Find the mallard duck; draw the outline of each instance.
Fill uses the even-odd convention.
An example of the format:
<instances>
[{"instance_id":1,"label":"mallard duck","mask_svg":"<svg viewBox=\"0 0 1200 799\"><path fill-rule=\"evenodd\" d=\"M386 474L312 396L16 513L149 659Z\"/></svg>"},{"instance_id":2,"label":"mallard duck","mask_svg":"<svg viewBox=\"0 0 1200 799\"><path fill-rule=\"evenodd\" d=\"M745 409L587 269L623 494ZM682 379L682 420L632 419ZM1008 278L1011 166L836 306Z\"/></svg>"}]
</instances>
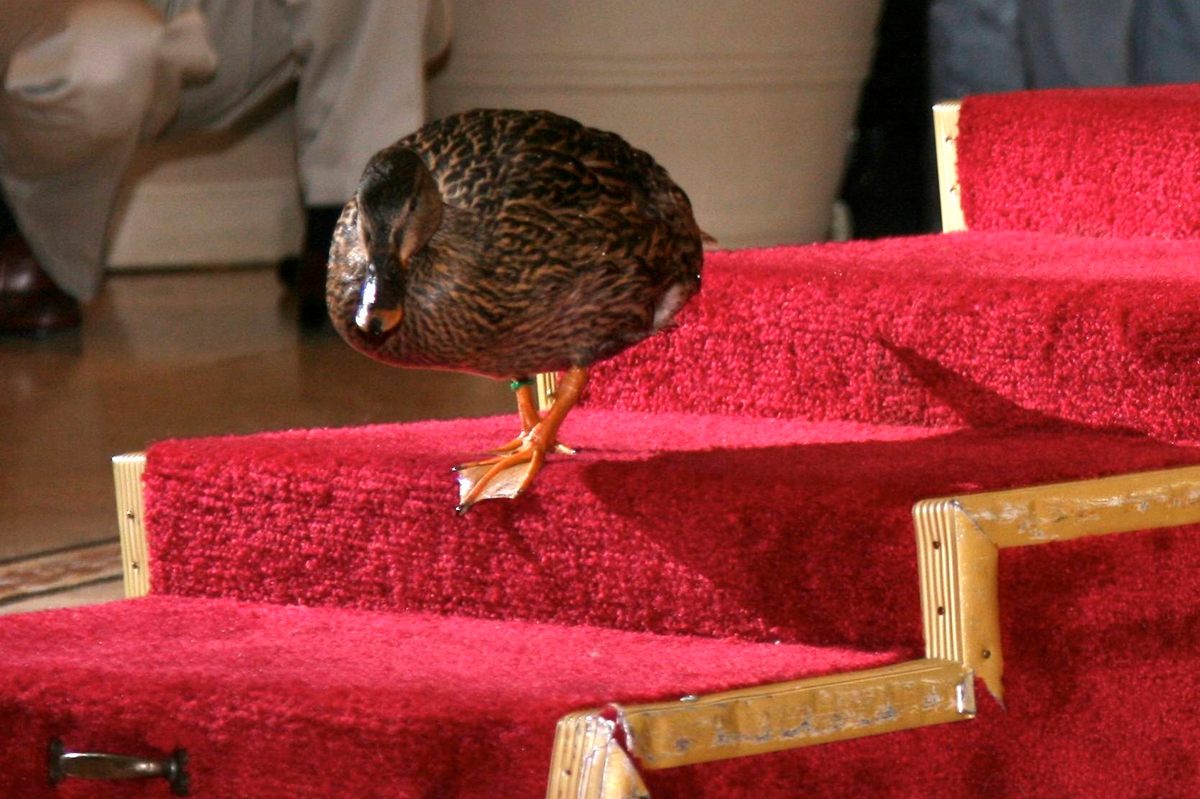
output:
<instances>
[{"instance_id":1,"label":"mallard duck","mask_svg":"<svg viewBox=\"0 0 1200 799\"><path fill-rule=\"evenodd\" d=\"M346 204L335 230L328 271L327 304L335 328L352 347L382 362L409 367L461 370L511 381L516 394L521 433L485 459L458 465L460 514L482 499L517 496L529 487L550 451L572 452L558 441L559 427L585 388L590 364L614 355L664 327L699 288L703 252L702 237L686 194L652 158L617 136L547 111L475 110L435 121L377 153L367 164L355 197ZM540 372L563 372L551 407L541 416L534 403L530 377Z\"/></svg>"}]
</instances>

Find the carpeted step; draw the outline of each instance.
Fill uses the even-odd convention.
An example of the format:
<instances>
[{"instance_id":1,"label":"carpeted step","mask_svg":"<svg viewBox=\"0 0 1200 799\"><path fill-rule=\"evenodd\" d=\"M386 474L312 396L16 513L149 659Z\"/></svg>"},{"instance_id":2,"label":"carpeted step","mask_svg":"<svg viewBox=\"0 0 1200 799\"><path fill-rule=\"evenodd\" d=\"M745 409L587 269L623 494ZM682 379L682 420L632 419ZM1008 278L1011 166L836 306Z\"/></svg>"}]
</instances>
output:
<instances>
[{"instance_id":1,"label":"carpeted step","mask_svg":"<svg viewBox=\"0 0 1200 799\"><path fill-rule=\"evenodd\" d=\"M32 799L167 796L166 787L70 781L52 790L46 782L45 745L58 736L73 750L102 750L154 756L187 749L194 797L446 797L543 795L554 719L568 709L678 695L894 662L902 653L659 636L601 629L155 596L139 601L0 618L0 795ZM1000 573L1008 689L1003 709L979 690L979 715L974 721L774 754L644 774L656 799L867 795L908 799L928 796L1185 797L1200 791L1194 744L1200 724L1185 708L1199 687L1194 667L1200 651L1196 601L1200 570L1200 532L1191 528L1117 535L1002 552Z\"/></svg>"},{"instance_id":2,"label":"carpeted step","mask_svg":"<svg viewBox=\"0 0 1200 799\"><path fill-rule=\"evenodd\" d=\"M906 427L580 409L562 433L580 454L553 457L530 493L517 501L484 502L462 518L452 512L458 493L449 465L510 436L515 419L494 418L162 442L149 450L145 483L154 593L173 594L595 625L627 630L880 648L901 647L914 658L922 649L917 571L910 506L923 498L1200 462L1200 450L1131 434L1054 423L1016 430Z\"/></svg>"},{"instance_id":3,"label":"carpeted step","mask_svg":"<svg viewBox=\"0 0 1200 799\"><path fill-rule=\"evenodd\" d=\"M973 230L1020 230L1113 238L1142 237L1180 239L1200 239L1200 83L1155 87L1052 90L976 96L963 100L956 146L961 199L967 224Z\"/></svg>"},{"instance_id":4,"label":"carpeted step","mask_svg":"<svg viewBox=\"0 0 1200 799\"><path fill-rule=\"evenodd\" d=\"M999 573L1005 660L1005 707L1000 706L978 687L979 715L971 721L749 759L726 761L646 774L654 799L725 797L831 797L862 796L910 799L929 797L1020 797L1024 799L1105 799L1186 798L1200 796L1200 717L1189 709L1200 690L1200 526L1106 536L1001 552Z\"/></svg>"},{"instance_id":5,"label":"carpeted step","mask_svg":"<svg viewBox=\"0 0 1200 799\"><path fill-rule=\"evenodd\" d=\"M69 749L162 758L181 746L187 751L192 796L249 799L360 797L536 797L544 794L556 721L567 712L618 702L665 699L758 683L874 667L897 661L898 653L630 633L594 628L255 604L170 597L151 598L78 609L0 618L0 797L167 797L164 782L117 783L70 780L53 789L47 778L46 751L56 737Z\"/></svg>"},{"instance_id":6,"label":"carpeted step","mask_svg":"<svg viewBox=\"0 0 1200 799\"><path fill-rule=\"evenodd\" d=\"M516 417L162 442L149 450L145 480L154 592L161 596L215 597L536 623L552 628L603 627L618 635L645 632L919 655L922 641L910 507L922 498L1200 462L1200 423L1193 411L1200 392L1200 290L1195 242L1076 240L1044 235L972 233L870 243L713 254L702 293L675 329L596 369L588 405L571 414L562 436L582 453L553 458L530 494L516 502L483 503L461 519L451 512L458 494L448 467L511 437ZM1153 752L1183 764L1191 751L1162 732L1167 684L1195 690L1182 663L1188 650L1152 646L1160 636L1190 631L1194 586L1185 577L1197 547L1142 534L1100 540L1088 554L1027 579L1005 576L1001 605L1070 621L1069 638L1053 623L1005 627L1008 657L1009 712L984 702L986 720L845 745L653 775L656 796L792 796L810 780L821 794L1062 796L1105 787L1103 764L1079 758L1079 739L1110 748L1125 730L1149 742ZM1105 685L1127 667L1152 680L1132 698ZM1113 759L1138 775L1152 759L1144 748ZM1135 590L1109 591L1133 563ZM1088 712L1062 716L1062 693L1088 708ZM1148 793L1101 791L1099 795L1173 795L1158 781ZM1053 764L1068 760L1085 765L1050 775ZM1107 716L1121 721L1118 730L1095 730ZM1170 558L1173 570L1155 571L1155 557ZM1154 589L1168 598L1145 604ZM1066 663L1062 680L1047 671ZM1125 644L1140 654L1120 660Z\"/></svg>"},{"instance_id":7,"label":"carpeted step","mask_svg":"<svg viewBox=\"0 0 1200 799\"><path fill-rule=\"evenodd\" d=\"M706 256L703 290L680 314L678 327L596 367L589 393L591 406L658 413L666 411L897 424L995 426L1025 425L1046 418L1142 431L1162 438L1200 440L1200 300L1200 241L1101 240L1037 234L968 232L864 242L711 253Z\"/></svg>"}]
</instances>

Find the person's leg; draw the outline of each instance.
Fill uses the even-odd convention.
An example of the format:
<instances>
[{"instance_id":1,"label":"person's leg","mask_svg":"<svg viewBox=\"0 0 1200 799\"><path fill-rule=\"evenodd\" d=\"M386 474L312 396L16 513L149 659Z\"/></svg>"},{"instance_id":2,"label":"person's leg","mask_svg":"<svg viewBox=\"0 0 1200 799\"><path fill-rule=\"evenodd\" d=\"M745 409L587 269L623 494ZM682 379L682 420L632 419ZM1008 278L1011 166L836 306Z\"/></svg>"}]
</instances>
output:
<instances>
[{"instance_id":1,"label":"person's leg","mask_svg":"<svg viewBox=\"0 0 1200 799\"><path fill-rule=\"evenodd\" d=\"M1131 42L1135 0L1021 0L1019 8L1022 43L1032 88L1126 85L1132 77Z\"/></svg>"},{"instance_id":2,"label":"person's leg","mask_svg":"<svg viewBox=\"0 0 1200 799\"><path fill-rule=\"evenodd\" d=\"M297 286L301 302L301 322L309 327L324 323L324 273L332 231L341 207L353 193L365 162L374 152L420 125L424 115L423 71L427 0L207 0L205 10L220 63L213 81L185 92L172 131L222 127L231 124L271 96L295 83L296 152L307 213L307 231L302 254L296 264L285 264L280 273Z\"/></svg>"},{"instance_id":3,"label":"person's leg","mask_svg":"<svg viewBox=\"0 0 1200 799\"><path fill-rule=\"evenodd\" d=\"M218 52L218 66L212 81L185 90L178 113L167 134L225 129L237 124L262 107L271 105L282 95L295 91L302 55L296 52L293 35L294 15L287 0L207 0L204 9L212 40ZM289 257L280 262L279 273L282 281L291 288L296 286L299 259ZM313 222L314 212L309 208L305 251L310 247L307 241L323 226ZM309 314L319 323L325 314L323 305L317 314Z\"/></svg>"},{"instance_id":4,"label":"person's leg","mask_svg":"<svg viewBox=\"0 0 1200 799\"><path fill-rule=\"evenodd\" d=\"M423 0L324 0L294 4L294 43L301 62L296 106L297 148L305 200L314 205L343 205L353 193L366 163L376 151L418 128L425 120L424 64L426 59L424 43L428 3Z\"/></svg>"},{"instance_id":5,"label":"person's leg","mask_svg":"<svg viewBox=\"0 0 1200 799\"><path fill-rule=\"evenodd\" d=\"M81 301L94 296L101 280L106 233L116 193L139 140L157 133L173 113L182 81L211 67L212 54L203 41L203 29L194 13L168 26L159 14L138 0L92 0L82 3L50 3L57 16L41 18L14 41L14 50L0 58L6 65L0 97L0 183L7 204L37 260L58 289ZM13 6L0 6L0 28L6 23L5 15L23 6L20 0ZM4 288L15 290L11 279Z\"/></svg>"},{"instance_id":6,"label":"person's leg","mask_svg":"<svg viewBox=\"0 0 1200 799\"><path fill-rule=\"evenodd\" d=\"M1192 0L1139 0L1135 23L1133 47L1133 83L1140 84L1188 83L1200 81L1200 4Z\"/></svg>"},{"instance_id":7,"label":"person's leg","mask_svg":"<svg viewBox=\"0 0 1200 799\"><path fill-rule=\"evenodd\" d=\"M933 101L960 99L972 94L1018 90L1026 87L1027 78L1019 41L1018 0L933 0L929 10L930 86Z\"/></svg>"},{"instance_id":8,"label":"person's leg","mask_svg":"<svg viewBox=\"0 0 1200 799\"><path fill-rule=\"evenodd\" d=\"M295 3L293 36L300 70L296 109L297 154L304 197L309 210L305 249L298 266L297 283L302 324L310 328L325 322L324 286L329 245L340 210L355 191L365 164L375 152L419 127L425 121L424 67L427 55L426 32L429 13L427 0L323 0Z\"/></svg>"}]
</instances>

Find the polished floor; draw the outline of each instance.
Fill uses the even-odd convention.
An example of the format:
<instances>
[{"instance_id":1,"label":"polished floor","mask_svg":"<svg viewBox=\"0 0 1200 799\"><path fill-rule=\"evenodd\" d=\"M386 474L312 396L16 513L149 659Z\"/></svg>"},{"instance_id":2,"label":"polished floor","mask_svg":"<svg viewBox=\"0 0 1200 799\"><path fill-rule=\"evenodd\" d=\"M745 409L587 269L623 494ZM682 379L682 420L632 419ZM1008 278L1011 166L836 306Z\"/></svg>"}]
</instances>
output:
<instances>
[{"instance_id":1,"label":"polished floor","mask_svg":"<svg viewBox=\"0 0 1200 799\"><path fill-rule=\"evenodd\" d=\"M106 576L91 570L98 550L110 552L117 528L110 459L115 454L138 450L157 439L279 429L504 413L513 410L511 392L502 383L468 375L393 369L351 351L331 330L306 334L298 331L292 297L281 286L272 267L117 275L109 279L101 296L88 310L82 331L37 338L0 336L0 613L116 597L121 591L114 564ZM54 574L82 558L88 561L74 589L69 577L28 591L6 584L27 580L30 563L52 562Z\"/></svg>"}]
</instances>

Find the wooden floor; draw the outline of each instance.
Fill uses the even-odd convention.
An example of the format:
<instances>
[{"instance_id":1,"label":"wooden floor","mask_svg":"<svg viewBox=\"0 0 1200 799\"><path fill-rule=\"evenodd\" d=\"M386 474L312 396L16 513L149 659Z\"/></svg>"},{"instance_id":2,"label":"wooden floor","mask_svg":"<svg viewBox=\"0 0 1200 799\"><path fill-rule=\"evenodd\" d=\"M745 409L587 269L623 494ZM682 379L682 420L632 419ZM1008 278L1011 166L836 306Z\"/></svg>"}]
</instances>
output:
<instances>
[{"instance_id":1,"label":"wooden floor","mask_svg":"<svg viewBox=\"0 0 1200 799\"><path fill-rule=\"evenodd\" d=\"M495 381L454 373L401 370L378 364L350 350L331 330L307 335L297 329L292 297L280 285L272 267L119 275L109 279L100 299L87 309L83 331L40 338L0 337L0 613L115 598L121 593L116 555L116 513L109 458L163 438L503 413L515 408L508 387Z\"/></svg>"}]
</instances>

